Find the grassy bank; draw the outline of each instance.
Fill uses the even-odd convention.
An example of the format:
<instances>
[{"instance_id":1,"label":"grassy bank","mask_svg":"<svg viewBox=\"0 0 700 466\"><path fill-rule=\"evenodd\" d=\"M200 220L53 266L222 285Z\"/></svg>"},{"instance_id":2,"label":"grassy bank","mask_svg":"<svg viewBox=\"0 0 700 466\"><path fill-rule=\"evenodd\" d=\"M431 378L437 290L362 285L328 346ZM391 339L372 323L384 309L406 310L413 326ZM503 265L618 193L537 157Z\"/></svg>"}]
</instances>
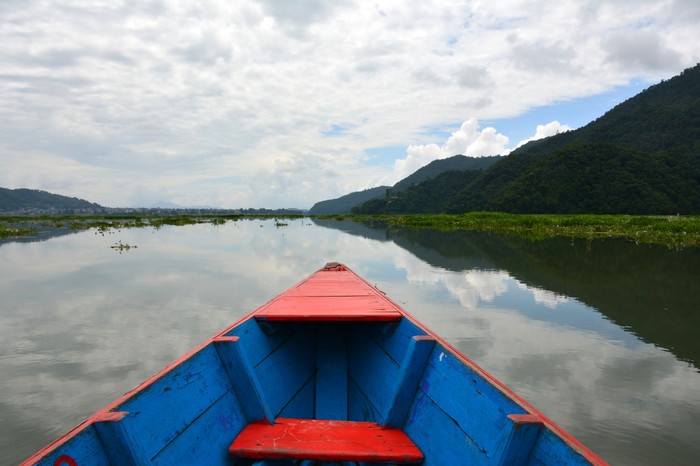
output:
<instances>
[{"instance_id":1,"label":"grassy bank","mask_svg":"<svg viewBox=\"0 0 700 466\"><path fill-rule=\"evenodd\" d=\"M536 239L542 239L554 237L597 238L624 238L634 242L662 244L673 248L700 247L700 216L641 216L619 215L589 215L511 214L476 212L458 215L393 215L359 216L352 215L324 217L370 223L380 222L390 227L425 229L487 231ZM165 225L184 225L202 223L220 224L246 218L265 218L269 219L298 218L303 216L257 215L142 215L120 215L16 217L0 217L0 238L30 235L50 229L70 229L74 230L96 228L99 232L114 229L146 227L160 228Z\"/></svg>"},{"instance_id":2,"label":"grassy bank","mask_svg":"<svg viewBox=\"0 0 700 466\"><path fill-rule=\"evenodd\" d=\"M93 229L103 232L116 229L149 227L158 229L166 225L178 226L205 223L220 224L246 218L290 218L303 216L253 215L240 215L236 214L216 215L183 214L175 215L153 215L135 214L133 215L67 215L45 216L26 216L0 217L0 238L34 235L51 230L64 229L76 230Z\"/></svg>"},{"instance_id":3,"label":"grassy bank","mask_svg":"<svg viewBox=\"0 0 700 466\"><path fill-rule=\"evenodd\" d=\"M647 243L662 244L672 248L693 247L700 247L700 216L639 216L621 215L511 214L475 212L458 215L398 215L376 216L349 216L344 218L362 222L386 222L390 227L421 228L444 230L463 230L486 231L537 239L556 237L595 238L622 238L639 243Z\"/></svg>"}]
</instances>

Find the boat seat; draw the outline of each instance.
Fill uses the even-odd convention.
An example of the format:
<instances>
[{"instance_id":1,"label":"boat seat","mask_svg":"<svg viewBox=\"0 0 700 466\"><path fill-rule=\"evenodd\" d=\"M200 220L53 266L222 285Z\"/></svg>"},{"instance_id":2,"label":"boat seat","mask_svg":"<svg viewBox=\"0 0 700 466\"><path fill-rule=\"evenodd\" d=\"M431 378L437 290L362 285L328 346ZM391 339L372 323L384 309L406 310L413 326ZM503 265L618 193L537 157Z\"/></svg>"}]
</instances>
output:
<instances>
[{"instance_id":1,"label":"boat seat","mask_svg":"<svg viewBox=\"0 0 700 466\"><path fill-rule=\"evenodd\" d=\"M291 459L329 461L389 462L400 464L419 464L425 458L418 448L401 429L384 427L372 422L364 422L306 419L278 418L273 425L263 421L256 421L246 426L229 447L229 454L234 457L261 459Z\"/></svg>"},{"instance_id":2,"label":"boat seat","mask_svg":"<svg viewBox=\"0 0 700 466\"><path fill-rule=\"evenodd\" d=\"M399 321L402 317L402 312L398 306L378 293L376 289L364 281L358 280L356 276L342 265L333 263L325 265L324 272L315 276L313 281L305 281L258 309L254 317L259 321L376 321Z\"/></svg>"}]
</instances>

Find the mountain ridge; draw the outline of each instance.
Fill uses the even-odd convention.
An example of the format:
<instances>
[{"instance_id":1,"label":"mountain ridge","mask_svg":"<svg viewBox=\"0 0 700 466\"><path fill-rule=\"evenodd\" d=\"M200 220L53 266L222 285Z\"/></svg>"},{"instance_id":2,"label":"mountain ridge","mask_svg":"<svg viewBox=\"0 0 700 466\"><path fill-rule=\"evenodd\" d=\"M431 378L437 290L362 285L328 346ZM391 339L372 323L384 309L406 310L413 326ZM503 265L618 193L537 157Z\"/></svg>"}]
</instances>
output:
<instances>
[{"instance_id":1,"label":"mountain ridge","mask_svg":"<svg viewBox=\"0 0 700 466\"><path fill-rule=\"evenodd\" d=\"M51 193L41 190L25 188L10 189L6 188L0 188L0 213L6 214L17 213L23 214L28 213L93 213L105 209L101 205L87 201L83 199Z\"/></svg>"},{"instance_id":2,"label":"mountain ridge","mask_svg":"<svg viewBox=\"0 0 700 466\"><path fill-rule=\"evenodd\" d=\"M486 169L506 156L471 157L458 154L447 158L435 160L420 168L407 177L401 180L392 186L381 186L351 193L338 198L321 201L314 204L309 211L309 215L322 215L345 214L351 213L353 207L357 207L365 202L384 197L388 193L403 192L414 186L434 178L445 172L452 171L479 170Z\"/></svg>"},{"instance_id":3,"label":"mountain ridge","mask_svg":"<svg viewBox=\"0 0 700 466\"><path fill-rule=\"evenodd\" d=\"M355 212L367 214L386 213L459 213L474 211L495 211L517 213L598 213L621 214L700 214L700 64L668 80L655 84L633 97L621 103L584 127L528 143L484 170L475 177L466 177L461 189L444 193L450 199L440 199L440 191L453 175L441 173L429 183L424 182L406 191L356 207ZM424 199L438 199L427 212Z\"/></svg>"}]
</instances>

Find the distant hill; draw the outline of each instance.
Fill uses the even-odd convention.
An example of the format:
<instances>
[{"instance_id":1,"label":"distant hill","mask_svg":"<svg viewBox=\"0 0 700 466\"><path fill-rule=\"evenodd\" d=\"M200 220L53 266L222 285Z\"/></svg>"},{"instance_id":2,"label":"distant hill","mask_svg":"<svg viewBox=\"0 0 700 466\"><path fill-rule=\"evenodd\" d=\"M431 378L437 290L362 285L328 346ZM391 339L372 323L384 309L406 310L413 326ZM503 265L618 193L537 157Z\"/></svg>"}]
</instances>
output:
<instances>
[{"instance_id":1,"label":"distant hill","mask_svg":"<svg viewBox=\"0 0 700 466\"><path fill-rule=\"evenodd\" d=\"M700 214L700 64L675 77L652 86L636 96L620 104L599 118L582 128L526 144L482 171L476 177L466 174L461 187L447 191L439 178L415 185L411 192L393 193L382 202L373 201L355 209L365 213L414 213L426 211L425 199L436 199L429 213L481 211L497 211L527 213L616 213L643 214Z\"/></svg>"},{"instance_id":2,"label":"distant hill","mask_svg":"<svg viewBox=\"0 0 700 466\"><path fill-rule=\"evenodd\" d=\"M425 181L435 178L441 174L450 171L479 170L487 168L504 158L503 156L471 157L460 155L456 155L448 158L436 160L421 168L407 177L401 180L391 187L383 186L353 193L338 198L317 202L309 211L310 215L350 214L353 207L361 206L366 201L387 197L387 190L392 193L402 192Z\"/></svg>"},{"instance_id":3,"label":"distant hill","mask_svg":"<svg viewBox=\"0 0 700 466\"><path fill-rule=\"evenodd\" d=\"M352 213L361 214L384 214L393 213L397 214L418 213L431 213L442 212L446 210L451 199L461 191L463 187L473 181L481 174L481 170L450 170L439 174L434 178L422 182L417 185L412 185L402 192L387 191L386 195L372 199L352 209Z\"/></svg>"},{"instance_id":4,"label":"distant hill","mask_svg":"<svg viewBox=\"0 0 700 466\"><path fill-rule=\"evenodd\" d=\"M311 215L324 215L349 214L354 206L360 205L368 200L385 195L386 190L391 188L388 186L381 186L365 190L351 193L337 198L318 202L311 207L308 212Z\"/></svg>"},{"instance_id":5,"label":"distant hill","mask_svg":"<svg viewBox=\"0 0 700 466\"><path fill-rule=\"evenodd\" d=\"M461 155L455 155L448 158L435 160L431 162L397 183L392 187L392 191L397 192L406 190L410 187L434 178L443 173L449 171L480 170L486 169L505 158L505 156L494 156L472 157Z\"/></svg>"},{"instance_id":6,"label":"distant hill","mask_svg":"<svg viewBox=\"0 0 700 466\"><path fill-rule=\"evenodd\" d=\"M34 214L53 213L90 213L104 209L98 204L89 202L78 198L49 193L45 191L22 188L18 189L12 189L0 188L0 213L7 214Z\"/></svg>"}]
</instances>

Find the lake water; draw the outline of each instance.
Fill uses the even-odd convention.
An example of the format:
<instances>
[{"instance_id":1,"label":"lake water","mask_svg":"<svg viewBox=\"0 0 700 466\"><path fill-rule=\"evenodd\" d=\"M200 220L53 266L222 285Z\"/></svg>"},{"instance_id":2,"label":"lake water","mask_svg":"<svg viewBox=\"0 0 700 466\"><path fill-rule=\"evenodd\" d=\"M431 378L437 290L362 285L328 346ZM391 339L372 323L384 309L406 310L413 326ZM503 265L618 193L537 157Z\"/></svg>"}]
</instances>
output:
<instances>
[{"instance_id":1,"label":"lake water","mask_svg":"<svg viewBox=\"0 0 700 466\"><path fill-rule=\"evenodd\" d=\"M332 260L343 262L480 365L612 464L700 464L700 265L700 249L675 250L620 241L560 239L536 242L484 233L390 230L339 221L285 220L289 224L278 228L273 220L257 219L174 227L127 229L103 233L88 230L33 242L3 242L0 251L0 464L14 465L202 341ZM121 250L110 247L121 243L137 247Z\"/></svg>"}]
</instances>

